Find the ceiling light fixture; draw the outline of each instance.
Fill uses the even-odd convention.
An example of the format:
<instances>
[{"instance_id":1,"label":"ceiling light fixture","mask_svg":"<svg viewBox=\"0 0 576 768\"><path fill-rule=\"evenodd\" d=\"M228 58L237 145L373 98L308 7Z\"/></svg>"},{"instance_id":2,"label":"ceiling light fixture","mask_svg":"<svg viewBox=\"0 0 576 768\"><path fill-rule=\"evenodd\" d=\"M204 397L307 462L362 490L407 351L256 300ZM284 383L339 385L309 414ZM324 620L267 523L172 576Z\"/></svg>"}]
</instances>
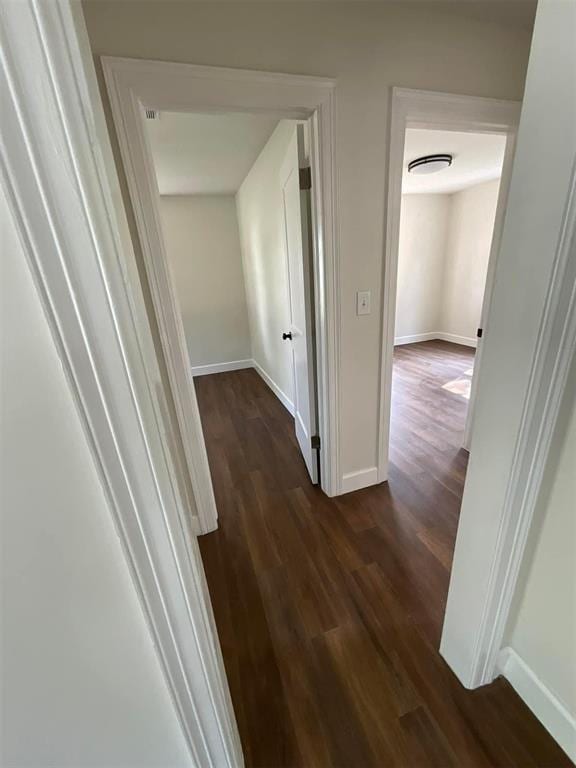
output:
<instances>
[{"instance_id":1,"label":"ceiling light fixture","mask_svg":"<svg viewBox=\"0 0 576 768\"><path fill-rule=\"evenodd\" d=\"M408 165L408 172L416 174L429 174L438 172L448 167L452 164L453 156L449 154L436 154L432 155L424 156L411 161Z\"/></svg>"}]
</instances>

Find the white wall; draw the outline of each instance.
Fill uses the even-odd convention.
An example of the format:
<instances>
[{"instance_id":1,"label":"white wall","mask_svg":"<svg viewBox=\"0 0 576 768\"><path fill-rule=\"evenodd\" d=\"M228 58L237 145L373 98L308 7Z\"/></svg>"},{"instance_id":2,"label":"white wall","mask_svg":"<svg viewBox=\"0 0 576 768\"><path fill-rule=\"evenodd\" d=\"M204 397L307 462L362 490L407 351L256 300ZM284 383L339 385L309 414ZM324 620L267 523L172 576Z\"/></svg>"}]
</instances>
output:
<instances>
[{"instance_id":1,"label":"white wall","mask_svg":"<svg viewBox=\"0 0 576 768\"><path fill-rule=\"evenodd\" d=\"M4 199L0 193L0 220L2 224L2 426L1 430L2 518L2 686L0 763L11 768L96 768L190 767L191 760L127 566L87 441L38 297Z\"/></svg>"},{"instance_id":2,"label":"white wall","mask_svg":"<svg viewBox=\"0 0 576 768\"><path fill-rule=\"evenodd\" d=\"M399 344L435 338L442 338L472 346L476 346L476 331L480 323L483 298L500 181L496 180L478 184L454 194L409 194L402 197L399 243L395 343Z\"/></svg>"},{"instance_id":3,"label":"white wall","mask_svg":"<svg viewBox=\"0 0 576 768\"><path fill-rule=\"evenodd\" d=\"M182 315L191 367L227 362L246 360L252 357L235 199L232 195L160 196L160 210L169 265L175 280L178 302Z\"/></svg>"},{"instance_id":4,"label":"white wall","mask_svg":"<svg viewBox=\"0 0 576 768\"><path fill-rule=\"evenodd\" d=\"M395 344L421 340L421 336L435 335L440 329L440 321L448 227L451 205L451 196L446 194L412 194L402 196L400 222L395 332Z\"/></svg>"},{"instance_id":5,"label":"white wall","mask_svg":"<svg viewBox=\"0 0 576 768\"><path fill-rule=\"evenodd\" d=\"M290 329L289 291L283 206L280 179L280 170L296 127L295 121L282 120L276 128L243 182L236 196L252 346L252 358L292 403L294 385L291 345L282 340L282 333Z\"/></svg>"},{"instance_id":6,"label":"white wall","mask_svg":"<svg viewBox=\"0 0 576 768\"><path fill-rule=\"evenodd\" d=\"M88 0L83 5L94 56L112 55L332 77L336 78L336 164L341 308L338 332L341 345L338 386L340 399L339 430L342 474L374 467L377 463L378 399L379 395L382 269L383 265L390 87L399 86L506 99L522 99L531 30L487 21L488 9L480 20L467 13L466 3L451 3L452 12L444 13L436 3L309 3L305 7L298 3L170 3L169 13L163 0ZM372 315L357 318L355 304L356 290L372 290Z\"/></svg>"},{"instance_id":7,"label":"white wall","mask_svg":"<svg viewBox=\"0 0 576 768\"><path fill-rule=\"evenodd\" d=\"M467 339L475 340L480 320L496 211L500 181L495 180L473 186L451 196L451 204L444 270L440 323L440 328L444 333Z\"/></svg>"},{"instance_id":8,"label":"white wall","mask_svg":"<svg viewBox=\"0 0 576 768\"><path fill-rule=\"evenodd\" d=\"M560 414L557 432L554 437L548 460L542 489L535 513L535 521L517 591L516 604L508 629L505 644L511 647L558 702L576 719L576 396L576 364ZM576 759L576 730L573 725L571 736L571 757ZM546 723L548 727L558 727L558 717ZM553 732L566 750L569 744L562 742L562 736Z\"/></svg>"}]
</instances>

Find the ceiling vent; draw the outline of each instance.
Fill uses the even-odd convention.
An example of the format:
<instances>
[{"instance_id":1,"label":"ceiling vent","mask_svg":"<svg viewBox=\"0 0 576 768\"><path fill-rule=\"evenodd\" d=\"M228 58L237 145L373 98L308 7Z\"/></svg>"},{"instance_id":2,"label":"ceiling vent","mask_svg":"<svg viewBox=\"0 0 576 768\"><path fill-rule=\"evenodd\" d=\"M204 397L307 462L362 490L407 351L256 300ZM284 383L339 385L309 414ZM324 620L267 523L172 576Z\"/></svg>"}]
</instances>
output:
<instances>
[{"instance_id":1,"label":"ceiling vent","mask_svg":"<svg viewBox=\"0 0 576 768\"><path fill-rule=\"evenodd\" d=\"M159 112L156 110L147 108L146 110L145 108L145 115L146 119L151 120L158 120L159 118Z\"/></svg>"}]
</instances>

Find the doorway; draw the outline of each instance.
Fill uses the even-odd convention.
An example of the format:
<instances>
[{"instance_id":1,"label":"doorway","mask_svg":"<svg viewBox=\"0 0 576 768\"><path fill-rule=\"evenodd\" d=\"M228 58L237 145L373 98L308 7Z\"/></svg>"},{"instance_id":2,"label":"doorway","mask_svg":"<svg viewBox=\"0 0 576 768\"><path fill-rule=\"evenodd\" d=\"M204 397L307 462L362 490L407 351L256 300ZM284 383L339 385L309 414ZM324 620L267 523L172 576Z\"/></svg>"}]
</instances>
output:
<instances>
[{"instance_id":1,"label":"doorway","mask_svg":"<svg viewBox=\"0 0 576 768\"><path fill-rule=\"evenodd\" d=\"M507 198L520 108L519 103L397 88L392 93L392 109L386 229L386 243L383 278L383 325L380 388L380 418L378 476L381 481L388 480L393 376L395 348L403 343L436 339L452 343L465 341L465 346L475 347L474 365L463 370L464 379L445 383L467 395L468 402L460 441L462 448L469 450L473 425L476 388L482 360L482 339L488 330L492 284ZM486 217L481 218L483 270L476 269L475 289L464 313L452 312L452 302L444 301L439 314L436 300L444 287L439 277L444 275L443 249L433 248L433 243L427 242L427 250L436 255L426 260L429 274L424 279L421 260L415 259L420 275L409 272L400 276L399 265L403 180L407 174L407 150L412 161L428 157L430 146L439 147L438 140L443 134L456 144L450 162L454 160L458 142L467 155L476 146L476 160L455 163L450 176L458 169L464 173L461 182L468 183L473 180L494 182L498 174L501 178L497 188L492 227L486 227ZM397 300L399 277L405 278L402 288L408 297L420 286L427 297L427 307L416 304L418 310L414 316L414 302L407 302L408 310L399 309L397 329ZM424 213L418 200L405 205L404 224ZM439 327L422 332L422 322L433 320L461 330L457 333ZM422 191L435 175L422 174L420 180L410 182ZM479 325L474 332L469 310L473 305L478 316L478 302L481 306ZM439 232L428 228L437 245ZM494 188L486 193L494 206ZM458 295L457 284L445 292ZM407 241L405 250L414 250L415 244ZM418 334L407 333L407 328L416 327ZM442 203L437 199L434 206L440 211ZM483 171L494 178L480 178ZM437 154L450 154L449 150L438 150ZM486 248L486 232L491 243ZM457 270L450 270L451 279ZM408 228L417 232L418 226Z\"/></svg>"},{"instance_id":2,"label":"doorway","mask_svg":"<svg viewBox=\"0 0 576 768\"><path fill-rule=\"evenodd\" d=\"M470 388L471 406L468 410L473 415L475 388L482 369L483 340L490 331L490 307L494 270L502 232L520 111L520 103L396 88L392 92L385 252L383 278L382 348L380 389L379 480L388 480L393 471L393 466L389 461L396 316L396 304L405 142L407 129L447 130L468 133L505 135L506 141L486 280L481 321L482 334L474 354L474 375ZM430 546L446 563L450 573L456 533L461 516L467 514L469 503L465 491L465 461L457 480L455 502L452 506L452 539L438 542L438 537L434 535L434 517L429 519L432 530L425 534ZM444 602L440 607L443 624L439 645L441 654L452 668L459 668L458 645L452 642L451 629L444 620ZM409 492L414 498L431 501L436 510L443 508L437 502L444 501L450 489L444 480L437 489L439 496L429 488L415 489L412 483L408 483ZM483 652L478 646L471 650L471 657ZM466 458L465 450L455 447L461 458ZM484 524L481 519L473 524L479 530ZM465 430L463 445L467 439Z\"/></svg>"},{"instance_id":3,"label":"doorway","mask_svg":"<svg viewBox=\"0 0 576 768\"><path fill-rule=\"evenodd\" d=\"M469 405L474 376L475 350L482 333L483 307L491 293L489 265L506 143L506 134L408 128L405 133L401 196L394 343L390 456L393 463L418 472L426 472L450 485L457 478L463 483L469 440L465 424L471 422Z\"/></svg>"},{"instance_id":4,"label":"doorway","mask_svg":"<svg viewBox=\"0 0 576 768\"><path fill-rule=\"evenodd\" d=\"M317 387L315 357L312 252L313 247L310 187L310 138L308 122L283 119L263 114L174 112L147 109L142 111L158 191L157 202L166 260L186 344L187 364L198 390L198 379L207 375L226 377L226 386L240 393L253 378L250 368L258 374L292 417L294 437L312 484L318 483Z\"/></svg>"},{"instance_id":5,"label":"doorway","mask_svg":"<svg viewBox=\"0 0 576 768\"><path fill-rule=\"evenodd\" d=\"M338 492L339 460L337 420L338 408L337 368L339 339L334 332L337 303L338 265L335 256L336 232L334 214L333 96L335 83L330 79L247 72L165 62L139 61L103 57L102 63L134 213L159 341L166 365L167 383L174 399L177 426L167 424L166 432L178 433L182 437L184 457L179 463L192 480L193 498L190 503L196 533L205 533L217 528L217 515L205 446L188 358L185 335L175 303L174 290L167 267L157 203L157 184L150 157L150 148L142 116L142 109L163 112L196 112L205 114L244 113L308 122L311 190L312 277L311 281L314 309L314 344L317 384L317 434L320 440L319 460L321 489L329 496Z\"/></svg>"}]
</instances>

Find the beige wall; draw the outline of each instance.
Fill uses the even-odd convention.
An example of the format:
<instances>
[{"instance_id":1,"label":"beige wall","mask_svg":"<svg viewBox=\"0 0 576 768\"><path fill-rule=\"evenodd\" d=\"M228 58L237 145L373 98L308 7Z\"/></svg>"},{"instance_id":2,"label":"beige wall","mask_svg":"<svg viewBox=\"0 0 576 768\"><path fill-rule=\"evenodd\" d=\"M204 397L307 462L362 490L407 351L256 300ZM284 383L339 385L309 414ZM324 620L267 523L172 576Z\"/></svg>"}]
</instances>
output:
<instances>
[{"instance_id":1,"label":"beige wall","mask_svg":"<svg viewBox=\"0 0 576 768\"><path fill-rule=\"evenodd\" d=\"M560 414L558 428L553 440L525 560L517 589L515 610L512 614L505 643L513 648L532 671L570 713L576 719L576 396L576 369L575 365Z\"/></svg>"},{"instance_id":2,"label":"beige wall","mask_svg":"<svg viewBox=\"0 0 576 768\"><path fill-rule=\"evenodd\" d=\"M292 403L294 384L291 346L282 340L282 333L291 328L285 230L282 194L280 182L280 170L296 125L294 121L284 120L279 123L246 177L236 196L238 218L245 278L253 358Z\"/></svg>"},{"instance_id":3,"label":"beige wall","mask_svg":"<svg viewBox=\"0 0 576 768\"><path fill-rule=\"evenodd\" d=\"M474 340L480 320L499 190L499 179L479 184L452 195L444 271L440 326L443 333Z\"/></svg>"},{"instance_id":4,"label":"beige wall","mask_svg":"<svg viewBox=\"0 0 576 768\"><path fill-rule=\"evenodd\" d=\"M170 2L154 0L89 0L83 5L94 55L104 54L337 77L336 120L336 162L341 301L340 324L341 353L339 390L341 395L340 434L342 473L373 467L377 462L377 420L380 362L382 259L384 246L387 133L390 86L401 86L508 99L521 99L531 35L525 29L486 22L455 13L445 16L435 3L318 3ZM372 316L357 318L355 308L356 290L372 290Z\"/></svg>"},{"instance_id":5,"label":"beige wall","mask_svg":"<svg viewBox=\"0 0 576 768\"><path fill-rule=\"evenodd\" d=\"M400 228L395 338L396 343L424 340L417 337L438 335L454 342L475 345L477 329L480 323L482 306L499 189L499 179L478 184L454 194L411 194L402 196Z\"/></svg>"},{"instance_id":6,"label":"beige wall","mask_svg":"<svg viewBox=\"0 0 576 768\"><path fill-rule=\"evenodd\" d=\"M451 206L451 196L446 194L414 194L402 196L399 241L395 333L395 343L406 343L419 340L412 337L441 331L440 320L447 238Z\"/></svg>"},{"instance_id":7,"label":"beige wall","mask_svg":"<svg viewBox=\"0 0 576 768\"><path fill-rule=\"evenodd\" d=\"M251 358L251 349L235 199L233 195L180 196L160 196L160 211L169 265L175 282L179 307L182 315L191 367L243 360Z\"/></svg>"},{"instance_id":8,"label":"beige wall","mask_svg":"<svg viewBox=\"0 0 576 768\"><path fill-rule=\"evenodd\" d=\"M120 543L87 440L27 264L0 190L2 273L2 345L1 514L3 549L2 566L2 675L0 717L0 764L12 768L92 768L96 766L121 766L125 768L181 768L192 764Z\"/></svg>"}]
</instances>

